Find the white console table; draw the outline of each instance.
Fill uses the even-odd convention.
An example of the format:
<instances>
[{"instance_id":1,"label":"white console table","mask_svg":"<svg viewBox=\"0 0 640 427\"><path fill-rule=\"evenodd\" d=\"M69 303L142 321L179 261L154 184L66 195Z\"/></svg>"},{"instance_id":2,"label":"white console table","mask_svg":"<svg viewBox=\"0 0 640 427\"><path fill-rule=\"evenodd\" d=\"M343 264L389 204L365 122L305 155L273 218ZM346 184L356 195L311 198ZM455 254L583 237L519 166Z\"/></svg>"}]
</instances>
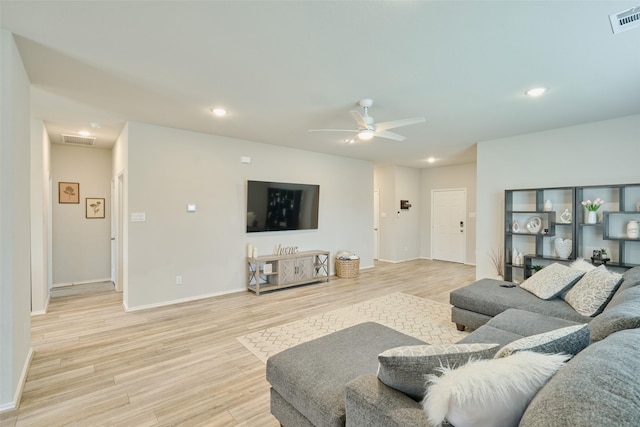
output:
<instances>
[{"instance_id":1,"label":"white console table","mask_svg":"<svg viewBox=\"0 0 640 427\"><path fill-rule=\"evenodd\" d=\"M267 291L323 281L328 283L330 274L330 251L314 250L316 251L307 251L289 255L268 255L256 257L247 257L247 289L259 295L261 291Z\"/></svg>"}]
</instances>

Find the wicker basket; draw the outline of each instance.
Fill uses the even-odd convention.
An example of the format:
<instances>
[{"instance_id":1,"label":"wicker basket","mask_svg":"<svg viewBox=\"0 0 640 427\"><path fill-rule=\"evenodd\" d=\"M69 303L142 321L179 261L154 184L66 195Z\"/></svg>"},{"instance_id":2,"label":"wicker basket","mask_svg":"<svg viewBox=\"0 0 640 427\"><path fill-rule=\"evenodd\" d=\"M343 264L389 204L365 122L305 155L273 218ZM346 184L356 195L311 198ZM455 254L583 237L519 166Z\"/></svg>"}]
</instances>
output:
<instances>
[{"instance_id":1,"label":"wicker basket","mask_svg":"<svg viewBox=\"0 0 640 427\"><path fill-rule=\"evenodd\" d=\"M336 257L335 264L335 268L336 276L342 278L354 278L359 276L359 259L350 259L352 260L338 259Z\"/></svg>"}]
</instances>

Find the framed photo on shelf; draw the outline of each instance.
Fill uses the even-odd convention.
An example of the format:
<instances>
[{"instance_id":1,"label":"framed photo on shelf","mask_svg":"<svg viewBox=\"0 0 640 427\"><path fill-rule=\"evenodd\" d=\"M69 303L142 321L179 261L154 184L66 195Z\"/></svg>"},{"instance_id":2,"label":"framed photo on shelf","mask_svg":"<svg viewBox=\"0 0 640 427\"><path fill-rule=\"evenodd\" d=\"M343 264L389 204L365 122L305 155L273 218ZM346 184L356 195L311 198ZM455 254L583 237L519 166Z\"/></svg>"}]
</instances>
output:
<instances>
[{"instance_id":1,"label":"framed photo on shelf","mask_svg":"<svg viewBox=\"0 0 640 427\"><path fill-rule=\"evenodd\" d=\"M86 219L101 219L105 218L105 198L86 198Z\"/></svg>"},{"instance_id":2,"label":"framed photo on shelf","mask_svg":"<svg viewBox=\"0 0 640 427\"><path fill-rule=\"evenodd\" d=\"M59 192L59 204L79 204L80 197L79 196L79 183L67 182L58 182Z\"/></svg>"}]
</instances>

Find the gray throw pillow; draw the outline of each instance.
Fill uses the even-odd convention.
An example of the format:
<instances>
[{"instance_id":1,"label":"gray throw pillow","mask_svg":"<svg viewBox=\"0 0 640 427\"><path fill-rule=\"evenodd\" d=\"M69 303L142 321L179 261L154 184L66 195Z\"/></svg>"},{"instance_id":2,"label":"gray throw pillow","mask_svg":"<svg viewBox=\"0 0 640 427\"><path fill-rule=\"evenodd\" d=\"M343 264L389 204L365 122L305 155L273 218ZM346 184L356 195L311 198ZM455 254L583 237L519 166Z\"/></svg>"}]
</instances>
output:
<instances>
[{"instance_id":1,"label":"gray throw pillow","mask_svg":"<svg viewBox=\"0 0 640 427\"><path fill-rule=\"evenodd\" d=\"M531 351L539 353L562 353L570 355L575 355L588 346L590 341L589 324L581 324L558 329L547 332L526 337L520 339L512 342L503 347L495 356L495 358L502 358L521 351Z\"/></svg>"},{"instance_id":2,"label":"gray throw pillow","mask_svg":"<svg viewBox=\"0 0 640 427\"><path fill-rule=\"evenodd\" d=\"M640 287L633 287L617 293L603 312L595 317L589 324L591 332L591 343L599 341L618 331L629 329L640 328Z\"/></svg>"},{"instance_id":3,"label":"gray throw pillow","mask_svg":"<svg viewBox=\"0 0 640 427\"><path fill-rule=\"evenodd\" d=\"M577 269L569 268L568 266L556 263L553 263L533 275L523 282L520 287L530 292L539 298L546 300L554 298L562 293L566 289L570 287L578 281L586 272Z\"/></svg>"},{"instance_id":4,"label":"gray throw pillow","mask_svg":"<svg viewBox=\"0 0 640 427\"><path fill-rule=\"evenodd\" d=\"M622 275L608 271L604 265L603 265L585 274L564 296L564 300L575 310L580 314L584 316L594 316L602 310L613 294L622 280Z\"/></svg>"},{"instance_id":5,"label":"gray throw pillow","mask_svg":"<svg viewBox=\"0 0 640 427\"><path fill-rule=\"evenodd\" d=\"M630 269L623 273L623 281L618 290L620 291L622 290L640 285L640 266Z\"/></svg>"},{"instance_id":6,"label":"gray throw pillow","mask_svg":"<svg viewBox=\"0 0 640 427\"><path fill-rule=\"evenodd\" d=\"M454 344L432 345L402 346L387 350L378 356L379 365L377 374L380 381L388 386L404 393L416 400L421 400L425 393L425 379L427 375L436 373L439 367L455 367L463 365L473 359L490 359L499 348L499 344L479 344Z\"/></svg>"}]
</instances>

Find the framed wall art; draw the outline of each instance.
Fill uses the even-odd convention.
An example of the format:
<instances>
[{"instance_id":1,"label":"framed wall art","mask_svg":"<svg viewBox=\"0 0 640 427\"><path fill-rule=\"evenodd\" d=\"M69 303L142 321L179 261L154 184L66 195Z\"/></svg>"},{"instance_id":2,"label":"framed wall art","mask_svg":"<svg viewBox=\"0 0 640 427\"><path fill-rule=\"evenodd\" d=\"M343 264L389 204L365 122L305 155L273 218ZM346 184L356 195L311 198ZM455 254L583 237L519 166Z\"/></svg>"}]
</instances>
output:
<instances>
[{"instance_id":1,"label":"framed wall art","mask_svg":"<svg viewBox=\"0 0 640 427\"><path fill-rule=\"evenodd\" d=\"M86 198L86 218L91 219L98 219L105 218L105 198Z\"/></svg>"},{"instance_id":2,"label":"framed wall art","mask_svg":"<svg viewBox=\"0 0 640 427\"><path fill-rule=\"evenodd\" d=\"M59 192L59 204L79 204L80 197L79 196L79 183L67 182L58 182Z\"/></svg>"}]
</instances>

